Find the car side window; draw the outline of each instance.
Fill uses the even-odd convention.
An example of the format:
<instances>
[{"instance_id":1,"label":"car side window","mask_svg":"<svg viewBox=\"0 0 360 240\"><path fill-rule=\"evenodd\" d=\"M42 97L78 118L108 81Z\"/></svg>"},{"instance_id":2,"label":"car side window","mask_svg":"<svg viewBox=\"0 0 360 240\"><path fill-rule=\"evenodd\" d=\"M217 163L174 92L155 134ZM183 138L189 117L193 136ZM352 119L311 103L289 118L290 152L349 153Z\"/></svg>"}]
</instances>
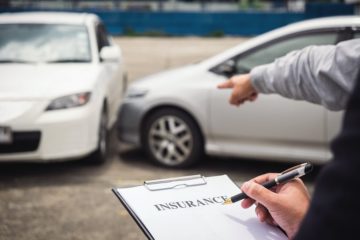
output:
<instances>
[{"instance_id":1,"label":"car side window","mask_svg":"<svg viewBox=\"0 0 360 240\"><path fill-rule=\"evenodd\" d=\"M260 65L266 64L272 62L277 58L281 57L292 51L301 49L310 45L317 45L336 44L338 37L338 32L327 32L325 33L311 33L289 37L260 47L254 51L248 53L235 59L235 70L237 74L249 72L253 67Z\"/></svg>"},{"instance_id":2,"label":"car side window","mask_svg":"<svg viewBox=\"0 0 360 240\"><path fill-rule=\"evenodd\" d=\"M356 39L360 38L360 32L355 32L353 38Z\"/></svg>"},{"instance_id":3,"label":"car side window","mask_svg":"<svg viewBox=\"0 0 360 240\"><path fill-rule=\"evenodd\" d=\"M97 40L98 50L100 53L101 49L105 46L110 46L110 44L107 33L105 27L102 23L99 23L96 28L96 34Z\"/></svg>"}]
</instances>

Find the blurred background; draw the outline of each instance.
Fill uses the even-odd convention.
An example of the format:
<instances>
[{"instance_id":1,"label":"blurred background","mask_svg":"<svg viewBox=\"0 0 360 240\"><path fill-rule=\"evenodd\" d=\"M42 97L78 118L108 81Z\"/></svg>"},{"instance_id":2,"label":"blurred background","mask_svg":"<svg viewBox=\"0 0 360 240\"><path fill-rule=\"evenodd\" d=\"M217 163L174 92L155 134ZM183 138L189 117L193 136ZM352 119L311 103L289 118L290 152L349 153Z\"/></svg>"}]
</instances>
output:
<instances>
[{"instance_id":1,"label":"blurred background","mask_svg":"<svg viewBox=\"0 0 360 240\"><path fill-rule=\"evenodd\" d=\"M355 14L358 12L358 1L354 0L311 1L299 0L286 1L280 0L267 1L255 0L226 0L222 1L210 0L187 1L169 0L148 1L124 0L103 1L85 0L66 0L42 1L2 0L0 4L2 11L23 11L46 10L91 12L99 15L105 23L108 31L112 34L117 35L121 34L130 35L145 34L150 35L175 35L180 36L187 35L206 36L243 35L257 35L292 22L318 17Z\"/></svg>"},{"instance_id":2,"label":"blurred background","mask_svg":"<svg viewBox=\"0 0 360 240\"><path fill-rule=\"evenodd\" d=\"M360 36L359 0L320 1L202 0L197 1L161 0L156 1L116 0L109 1L77 0L32 1L28 0L0 0L0 230L0 239L145 239L144 235L111 191L112 187L126 186L142 184L146 180L200 174L207 176L226 174L238 185L251 178L266 172L279 172L305 160L315 163L315 171L303 179L312 193L317 174L330 158L329 144L338 131L341 123L342 113L332 113L318 106L261 95L258 102L238 108L228 106L229 91L217 91L215 85L233 75L248 72L252 67L269 62L291 51L315 44L332 44ZM280 28L280 30L267 35L263 34Z\"/></svg>"}]
</instances>

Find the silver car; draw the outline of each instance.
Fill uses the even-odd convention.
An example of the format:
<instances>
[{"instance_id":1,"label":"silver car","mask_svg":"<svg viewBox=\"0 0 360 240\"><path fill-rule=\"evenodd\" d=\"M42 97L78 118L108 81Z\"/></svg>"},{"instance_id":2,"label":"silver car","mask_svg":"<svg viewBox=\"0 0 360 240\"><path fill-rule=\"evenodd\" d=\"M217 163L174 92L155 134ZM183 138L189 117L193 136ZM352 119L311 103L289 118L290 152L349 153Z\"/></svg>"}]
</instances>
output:
<instances>
[{"instance_id":1,"label":"silver car","mask_svg":"<svg viewBox=\"0 0 360 240\"><path fill-rule=\"evenodd\" d=\"M189 166L202 158L203 153L214 155L224 155L287 161L307 161L322 163L331 157L328 146L330 141L339 131L342 116L342 112L330 112L320 106L305 102L291 100L275 95L261 95L256 102L236 108L228 104L230 90L217 90L217 84L236 74L247 73L255 66L271 62L291 51L303 48L309 45L335 44L340 41L356 38L360 35L360 17L332 17L305 21L289 25L259 36L220 54L199 63L160 73L135 82L129 86L119 112L118 135L120 140L143 147L153 161L166 167L182 167Z\"/></svg>"}]
</instances>

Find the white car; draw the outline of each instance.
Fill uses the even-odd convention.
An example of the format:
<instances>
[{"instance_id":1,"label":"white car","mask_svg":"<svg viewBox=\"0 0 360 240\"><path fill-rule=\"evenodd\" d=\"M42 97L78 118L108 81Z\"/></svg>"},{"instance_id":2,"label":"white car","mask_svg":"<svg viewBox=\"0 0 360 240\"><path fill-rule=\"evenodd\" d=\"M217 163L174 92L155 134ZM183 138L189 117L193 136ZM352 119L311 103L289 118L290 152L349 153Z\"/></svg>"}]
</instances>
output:
<instances>
[{"instance_id":1,"label":"white car","mask_svg":"<svg viewBox=\"0 0 360 240\"><path fill-rule=\"evenodd\" d=\"M117 113L122 97L122 81L121 52L119 47L114 45L107 35L103 24L96 15L83 13L51 13L35 12L28 13L0 14L0 71L1 75L0 86L0 161L43 161L62 160L78 158L91 154L94 161L101 162L105 161L108 143L107 132L117 119Z\"/></svg>"},{"instance_id":2,"label":"white car","mask_svg":"<svg viewBox=\"0 0 360 240\"><path fill-rule=\"evenodd\" d=\"M253 103L247 103L239 108L229 105L230 90L219 90L216 86L234 74L247 73L255 66L268 63L290 51L303 48L309 45L335 44L340 41L360 37L360 17L332 17L305 21L289 25L251 39L229 50L199 63L153 75L133 83L128 89L119 115L118 136L120 140L143 147L154 161L167 167L179 167L188 166L200 159L203 152L214 155L224 155L286 161L302 161L306 160L317 163L326 162L330 157L329 142L339 131L342 116L342 112L331 112L320 106L305 102L286 99L277 95L262 95Z\"/></svg>"}]
</instances>

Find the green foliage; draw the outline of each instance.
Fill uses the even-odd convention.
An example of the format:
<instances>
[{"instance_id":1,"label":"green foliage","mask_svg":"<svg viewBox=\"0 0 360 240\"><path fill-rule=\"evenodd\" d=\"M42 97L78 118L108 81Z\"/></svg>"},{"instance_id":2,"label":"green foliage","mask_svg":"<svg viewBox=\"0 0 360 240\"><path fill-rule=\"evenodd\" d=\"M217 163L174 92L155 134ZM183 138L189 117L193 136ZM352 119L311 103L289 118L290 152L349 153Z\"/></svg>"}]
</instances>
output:
<instances>
[{"instance_id":1,"label":"green foliage","mask_svg":"<svg viewBox=\"0 0 360 240\"><path fill-rule=\"evenodd\" d=\"M239 0L239 1L238 5L240 10L257 9L263 9L264 7L264 3L260 0Z\"/></svg>"},{"instance_id":2,"label":"green foliage","mask_svg":"<svg viewBox=\"0 0 360 240\"><path fill-rule=\"evenodd\" d=\"M224 33L222 30L216 30L211 32L206 36L209 37L216 37L221 38L219 37L224 37L225 34Z\"/></svg>"},{"instance_id":3,"label":"green foliage","mask_svg":"<svg viewBox=\"0 0 360 240\"><path fill-rule=\"evenodd\" d=\"M157 37L170 36L169 34L164 32L165 31L155 29L151 29L147 31L143 32L138 32L134 30L134 29L130 27L126 27L122 35L125 36L133 37L140 36Z\"/></svg>"},{"instance_id":4,"label":"green foliage","mask_svg":"<svg viewBox=\"0 0 360 240\"><path fill-rule=\"evenodd\" d=\"M135 32L131 27L126 27L124 30L123 35L130 36L137 36L136 30Z\"/></svg>"}]
</instances>

